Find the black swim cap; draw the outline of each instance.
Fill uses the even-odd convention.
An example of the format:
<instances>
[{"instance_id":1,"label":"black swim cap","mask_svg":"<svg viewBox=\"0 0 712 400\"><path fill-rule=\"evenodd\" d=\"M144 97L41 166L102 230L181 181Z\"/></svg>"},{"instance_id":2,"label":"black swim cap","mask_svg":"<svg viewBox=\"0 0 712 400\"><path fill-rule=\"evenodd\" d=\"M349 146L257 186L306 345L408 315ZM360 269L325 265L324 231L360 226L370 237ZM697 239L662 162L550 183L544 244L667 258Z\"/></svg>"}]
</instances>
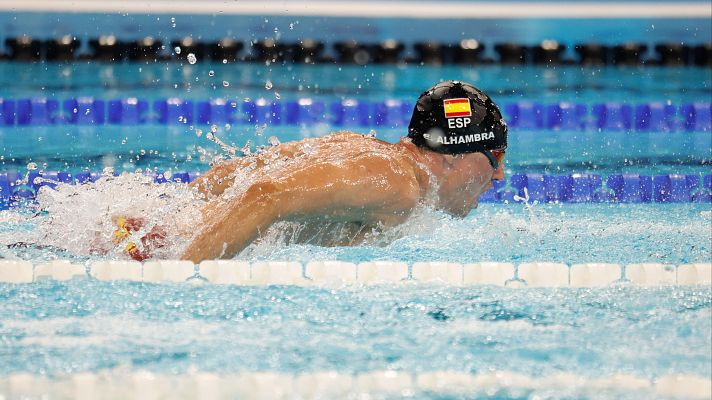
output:
<instances>
[{"instance_id":1,"label":"black swim cap","mask_svg":"<svg viewBox=\"0 0 712 400\"><path fill-rule=\"evenodd\" d=\"M446 154L457 154L477 152L488 154L490 150L504 150L507 146L507 126L497 106L484 92L470 84L458 81L446 81L433 86L420 96L415 106L408 130L408 136L417 146L424 147L436 152Z\"/></svg>"}]
</instances>

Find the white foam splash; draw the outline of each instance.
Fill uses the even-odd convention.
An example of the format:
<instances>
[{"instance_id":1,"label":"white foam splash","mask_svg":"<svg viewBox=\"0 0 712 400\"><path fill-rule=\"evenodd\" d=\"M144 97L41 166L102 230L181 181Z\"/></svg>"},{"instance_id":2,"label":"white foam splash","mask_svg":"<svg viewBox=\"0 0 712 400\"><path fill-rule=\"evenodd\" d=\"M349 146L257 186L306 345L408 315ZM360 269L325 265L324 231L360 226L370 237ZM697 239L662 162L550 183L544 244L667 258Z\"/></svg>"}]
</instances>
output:
<instances>
[{"instance_id":1,"label":"white foam splash","mask_svg":"<svg viewBox=\"0 0 712 400\"><path fill-rule=\"evenodd\" d=\"M37 228L31 233L32 241L65 249L78 255L96 255L125 258L124 249L128 240L137 242L157 224L165 229L168 239L166 247L155 250L154 255L160 258L175 258L180 255L196 226L200 226L202 219L201 210L204 203L196 191L184 184L158 184L153 182L151 177L135 173L125 173L118 177L105 176L93 184L78 185L60 184L54 190L44 186L37 195L39 209L47 212L33 218ZM116 227L114 220L118 217L131 217L145 220L143 227L130 235L128 239L116 244L111 241Z\"/></svg>"}]
</instances>

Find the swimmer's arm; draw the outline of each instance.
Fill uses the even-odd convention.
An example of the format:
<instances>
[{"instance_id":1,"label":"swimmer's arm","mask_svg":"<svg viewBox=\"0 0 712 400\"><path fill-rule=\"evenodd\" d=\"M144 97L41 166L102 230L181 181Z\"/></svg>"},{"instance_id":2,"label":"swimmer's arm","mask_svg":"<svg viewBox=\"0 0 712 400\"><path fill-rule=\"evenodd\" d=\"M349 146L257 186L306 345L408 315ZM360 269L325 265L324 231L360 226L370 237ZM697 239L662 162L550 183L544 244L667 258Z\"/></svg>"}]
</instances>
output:
<instances>
[{"instance_id":1,"label":"swimmer's arm","mask_svg":"<svg viewBox=\"0 0 712 400\"><path fill-rule=\"evenodd\" d=\"M260 232L266 230L279 217L275 212L278 202L269 183L253 184L244 195L227 203L219 201L214 201L207 204L204 211L203 228L191 242L181 258L198 263L203 260L230 257L237 253L258 236Z\"/></svg>"},{"instance_id":2,"label":"swimmer's arm","mask_svg":"<svg viewBox=\"0 0 712 400\"><path fill-rule=\"evenodd\" d=\"M279 180L255 183L243 195L226 203L212 202L207 205L204 214L204 228L191 242L181 258L197 262L207 259L233 257L275 222L281 220L314 216L326 216L347 221L357 221L392 224L402 221L419 201L420 189L414 175L394 172L392 165L383 165L384 160L369 160L366 170L362 165L332 165L312 165L292 173Z\"/></svg>"}]
</instances>

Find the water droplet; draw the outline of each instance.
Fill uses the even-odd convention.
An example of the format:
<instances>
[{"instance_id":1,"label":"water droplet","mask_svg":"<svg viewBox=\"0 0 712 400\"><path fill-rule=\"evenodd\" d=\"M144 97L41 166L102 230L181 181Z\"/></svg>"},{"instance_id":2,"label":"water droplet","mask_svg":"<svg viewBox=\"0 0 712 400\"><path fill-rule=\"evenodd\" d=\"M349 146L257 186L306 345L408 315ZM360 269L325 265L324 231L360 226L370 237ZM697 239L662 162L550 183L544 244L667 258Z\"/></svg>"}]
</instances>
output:
<instances>
[{"instance_id":1,"label":"water droplet","mask_svg":"<svg viewBox=\"0 0 712 400\"><path fill-rule=\"evenodd\" d=\"M268 140L268 144L273 147L276 146L280 145L280 142L278 138L274 136L270 136Z\"/></svg>"},{"instance_id":2,"label":"water droplet","mask_svg":"<svg viewBox=\"0 0 712 400\"><path fill-rule=\"evenodd\" d=\"M217 125L213 124L210 128L210 132L214 134L218 132L218 128Z\"/></svg>"},{"instance_id":3,"label":"water droplet","mask_svg":"<svg viewBox=\"0 0 712 400\"><path fill-rule=\"evenodd\" d=\"M265 84L265 89L270 90L273 88L273 85L271 81L269 80L267 80Z\"/></svg>"},{"instance_id":4,"label":"water droplet","mask_svg":"<svg viewBox=\"0 0 712 400\"><path fill-rule=\"evenodd\" d=\"M261 136L264 132L265 128L266 130L267 124L265 123L261 126L257 124L255 126L255 135L257 136Z\"/></svg>"},{"instance_id":5,"label":"water droplet","mask_svg":"<svg viewBox=\"0 0 712 400\"><path fill-rule=\"evenodd\" d=\"M197 62L197 58L196 57L193 53L189 53L187 56L187 59L190 65L195 64Z\"/></svg>"},{"instance_id":6,"label":"water droplet","mask_svg":"<svg viewBox=\"0 0 712 400\"><path fill-rule=\"evenodd\" d=\"M251 150L250 148L251 144L249 140L248 140L244 146L242 147L240 151L246 156L251 154Z\"/></svg>"},{"instance_id":7,"label":"water droplet","mask_svg":"<svg viewBox=\"0 0 712 400\"><path fill-rule=\"evenodd\" d=\"M275 98L279 100L280 98L281 100L281 96L279 92L275 91Z\"/></svg>"},{"instance_id":8,"label":"water droplet","mask_svg":"<svg viewBox=\"0 0 712 400\"><path fill-rule=\"evenodd\" d=\"M304 143L306 144L303 144L302 149L305 152L303 153L310 154L308 155L314 154L314 150L312 146L308 143Z\"/></svg>"},{"instance_id":9,"label":"water droplet","mask_svg":"<svg viewBox=\"0 0 712 400\"><path fill-rule=\"evenodd\" d=\"M122 139L121 144L124 145L125 145L127 141L125 140L127 139Z\"/></svg>"},{"instance_id":10,"label":"water droplet","mask_svg":"<svg viewBox=\"0 0 712 400\"><path fill-rule=\"evenodd\" d=\"M208 73L209 76L212 77L216 74L215 73L213 70L210 70Z\"/></svg>"},{"instance_id":11,"label":"water droplet","mask_svg":"<svg viewBox=\"0 0 712 400\"><path fill-rule=\"evenodd\" d=\"M31 162L27 164L27 169L30 170L36 170L37 168L37 164L33 162Z\"/></svg>"},{"instance_id":12,"label":"water droplet","mask_svg":"<svg viewBox=\"0 0 712 400\"><path fill-rule=\"evenodd\" d=\"M224 87L229 87L230 83L227 81L223 81L222 84Z\"/></svg>"},{"instance_id":13,"label":"water droplet","mask_svg":"<svg viewBox=\"0 0 712 400\"><path fill-rule=\"evenodd\" d=\"M195 132L197 137L198 137L202 136L203 132L201 129L197 128L196 127Z\"/></svg>"},{"instance_id":14,"label":"water droplet","mask_svg":"<svg viewBox=\"0 0 712 400\"><path fill-rule=\"evenodd\" d=\"M145 149L141 149L140 151L140 155L142 156L146 154L146 153Z\"/></svg>"},{"instance_id":15,"label":"water droplet","mask_svg":"<svg viewBox=\"0 0 712 400\"><path fill-rule=\"evenodd\" d=\"M178 46L177 45L174 49L175 54L180 54L181 52L181 48Z\"/></svg>"},{"instance_id":16,"label":"water droplet","mask_svg":"<svg viewBox=\"0 0 712 400\"><path fill-rule=\"evenodd\" d=\"M223 59L222 62L223 64L227 64L228 60L227 59Z\"/></svg>"}]
</instances>

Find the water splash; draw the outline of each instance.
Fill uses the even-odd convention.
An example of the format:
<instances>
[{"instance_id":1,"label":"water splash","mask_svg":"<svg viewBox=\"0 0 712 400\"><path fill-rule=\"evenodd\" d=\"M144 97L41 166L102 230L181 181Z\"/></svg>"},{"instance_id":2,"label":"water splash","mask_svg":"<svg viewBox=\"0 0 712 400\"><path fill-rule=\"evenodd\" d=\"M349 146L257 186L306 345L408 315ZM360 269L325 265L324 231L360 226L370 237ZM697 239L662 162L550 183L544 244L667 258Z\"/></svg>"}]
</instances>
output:
<instances>
[{"instance_id":1,"label":"water splash","mask_svg":"<svg viewBox=\"0 0 712 400\"><path fill-rule=\"evenodd\" d=\"M42 187L37 196L36 212L25 215L23 222L28 229L14 229L0 235L0 241L5 244L20 242L33 243L65 250L79 256L95 256L124 259L128 257L124 251L129 240L139 244L142 236L146 235L154 226L160 226L166 231L168 239L166 247L155 250L154 255L159 258L178 258L202 220L201 211L205 202L197 191L184 184L154 184L152 177L134 173L125 173L117 177L106 175L93 184L77 185L58 183L55 189ZM117 243L113 242L113 234L116 229L116 220L120 217L138 218L144 221L143 225L138 231L132 232L128 238Z\"/></svg>"},{"instance_id":2,"label":"water splash","mask_svg":"<svg viewBox=\"0 0 712 400\"><path fill-rule=\"evenodd\" d=\"M239 151L240 151L237 147L229 145L221 140L217 135L219 129L217 125L213 124L210 128L210 132L206 134L205 138L217 144L225 155L229 158L233 158L237 156Z\"/></svg>"},{"instance_id":3,"label":"water splash","mask_svg":"<svg viewBox=\"0 0 712 400\"><path fill-rule=\"evenodd\" d=\"M247 140L245 144L240 150L245 156L248 156L252 154L251 147L251 141L249 140Z\"/></svg>"}]
</instances>

